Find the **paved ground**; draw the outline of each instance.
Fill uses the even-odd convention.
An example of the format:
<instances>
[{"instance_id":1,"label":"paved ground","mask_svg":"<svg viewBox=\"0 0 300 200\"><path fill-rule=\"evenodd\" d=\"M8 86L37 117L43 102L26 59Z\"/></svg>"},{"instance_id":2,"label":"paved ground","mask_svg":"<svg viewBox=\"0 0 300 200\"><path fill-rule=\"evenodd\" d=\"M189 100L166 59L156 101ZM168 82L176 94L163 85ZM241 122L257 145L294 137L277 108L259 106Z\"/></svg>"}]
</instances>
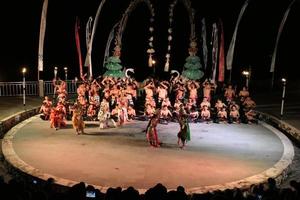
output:
<instances>
[{"instance_id":1,"label":"paved ground","mask_svg":"<svg viewBox=\"0 0 300 200\"><path fill-rule=\"evenodd\" d=\"M148 123L139 121L128 124L121 128L99 131L98 124L92 123L88 124L85 135L75 135L70 123L67 128L56 131L49 128L49 122L36 117L34 119L16 132L13 141L13 149L21 160L42 172L66 179L78 181L84 181L95 185L121 187L133 186L138 189L146 189L160 182L169 188L175 188L179 185L184 185L186 189L222 184L235 181L258 174L274 166L283 155L283 142L272 131L260 125L232 124L191 124L192 139L184 151L178 148L176 135L179 128L177 122L158 126L158 133L163 144L161 148L157 149L149 147L146 141L144 130Z\"/></svg>"},{"instance_id":2,"label":"paved ground","mask_svg":"<svg viewBox=\"0 0 300 200\"><path fill-rule=\"evenodd\" d=\"M284 109L284 115L283 120L297 128L300 129L300 89L292 90L288 88L286 95L286 99ZM280 91L266 91L262 93L252 94L258 105L258 110L274 115L278 117L280 113L281 97L282 92ZM22 97L0 97L0 120L13 114L20 111L24 110L22 99ZM294 179L299 180L300 178L300 149L298 144L294 144L295 153L295 157L292 166L292 170L289 176L283 184L283 185L287 185L290 180ZM41 105L41 99L37 97L26 97L26 109ZM0 163L0 175L6 175L5 170Z\"/></svg>"},{"instance_id":3,"label":"paved ground","mask_svg":"<svg viewBox=\"0 0 300 200\"><path fill-rule=\"evenodd\" d=\"M41 105L42 99L38 97L26 97L25 106L23 104L23 98L21 97L0 97L0 120L1 120L15 113Z\"/></svg>"},{"instance_id":4,"label":"paved ground","mask_svg":"<svg viewBox=\"0 0 300 200\"><path fill-rule=\"evenodd\" d=\"M286 93L282 120L300 130L300 94L299 83L296 88L295 86L292 87L288 87ZM254 99L256 100L258 105L257 109L263 112L268 113L280 118L281 100L282 95L282 91L280 90L278 91L266 91L263 93L259 93L254 95ZM291 166L291 170L288 176L282 184L283 188L284 187L288 186L290 180L296 180L300 181L300 144L294 142L295 157Z\"/></svg>"}]
</instances>

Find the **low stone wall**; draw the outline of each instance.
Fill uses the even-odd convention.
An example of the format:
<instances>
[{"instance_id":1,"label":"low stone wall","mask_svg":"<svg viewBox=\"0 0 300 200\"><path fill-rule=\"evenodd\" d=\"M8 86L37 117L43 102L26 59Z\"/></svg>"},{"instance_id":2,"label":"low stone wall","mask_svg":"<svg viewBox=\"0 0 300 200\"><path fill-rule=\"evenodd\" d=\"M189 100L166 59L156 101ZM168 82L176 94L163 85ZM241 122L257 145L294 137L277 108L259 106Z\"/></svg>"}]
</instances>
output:
<instances>
[{"instance_id":1,"label":"low stone wall","mask_svg":"<svg viewBox=\"0 0 300 200\"><path fill-rule=\"evenodd\" d=\"M0 121L0 138L2 139L4 136L6 132L7 132L13 127L19 123L37 114L38 114L40 107L38 107L31 109L22 111L15 114L4 119Z\"/></svg>"},{"instance_id":2,"label":"low stone wall","mask_svg":"<svg viewBox=\"0 0 300 200\"><path fill-rule=\"evenodd\" d=\"M261 112L257 112L260 114L260 120L264 121L269 124L283 132L293 140L300 144L300 130L287 123L280 119L272 115L265 113Z\"/></svg>"}]
</instances>

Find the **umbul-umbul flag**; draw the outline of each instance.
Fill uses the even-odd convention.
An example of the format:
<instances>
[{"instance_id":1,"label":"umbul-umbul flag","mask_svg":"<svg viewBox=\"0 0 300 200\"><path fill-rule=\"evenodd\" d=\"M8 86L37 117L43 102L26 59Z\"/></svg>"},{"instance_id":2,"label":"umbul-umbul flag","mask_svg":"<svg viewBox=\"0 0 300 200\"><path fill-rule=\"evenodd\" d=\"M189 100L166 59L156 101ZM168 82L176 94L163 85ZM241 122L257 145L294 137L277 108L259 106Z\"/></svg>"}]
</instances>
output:
<instances>
[{"instance_id":1,"label":"umbul-umbul flag","mask_svg":"<svg viewBox=\"0 0 300 200\"><path fill-rule=\"evenodd\" d=\"M232 65L233 61L234 51L236 39L238 28L239 25L242 17L248 5L249 1L250 0L246 0L243 6L240 11L236 25L234 31L232 38L227 54L226 58L226 62L227 70L231 70L232 69Z\"/></svg>"},{"instance_id":2,"label":"umbul-umbul flag","mask_svg":"<svg viewBox=\"0 0 300 200\"><path fill-rule=\"evenodd\" d=\"M271 63L270 72L274 72L275 68L276 54L279 41L283 28L290 11L291 7L296 0L293 0L289 5L284 15L280 25L279 28L277 35L275 46L272 57Z\"/></svg>"},{"instance_id":3,"label":"umbul-umbul flag","mask_svg":"<svg viewBox=\"0 0 300 200\"><path fill-rule=\"evenodd\" d=\"M76 18L75 27L75 38L77 51L79 64L80 73L80 77L84 76L83 75L82 62L81 50L80 39L79 29L80 31L80 22L78 18Z\"/></svg>"},{"instance_id":4,"label":"umbul-umbul flag","mask_svg":"<svg viewBox=\"0 0 300 200\"><path fill-rule=\"evenodd\" d=\"M39 44L38 55L38 71L43 71L43 56L44 42L46 26L46 18L47 14L48 0L44 0L41 17L40 26Z\"/></svg>"},{"instance_id":5,"label":"umbul-umbul flag","mask_svg":"<svg viewBox=\"0 0 300 200\"><path fill-rule=\"evenodd\" d=\"M224 73L225 75L225 61L224 44L224 35L223 24L220 18L219 23L220 38L219 51L219 58L218 65L219 63L218 70L218 82L224 82L225 77Z\"/></svg>"}]
</instances>

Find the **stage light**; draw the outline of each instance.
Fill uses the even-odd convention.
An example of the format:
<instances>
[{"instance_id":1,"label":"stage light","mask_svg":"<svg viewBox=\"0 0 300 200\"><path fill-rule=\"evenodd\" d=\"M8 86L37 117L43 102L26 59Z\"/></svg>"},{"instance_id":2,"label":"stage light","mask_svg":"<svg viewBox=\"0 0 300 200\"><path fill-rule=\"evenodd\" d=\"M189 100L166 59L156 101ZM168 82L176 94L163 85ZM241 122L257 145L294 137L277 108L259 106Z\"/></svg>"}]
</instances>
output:
<instances>
[{"instance_id":1,"label":"stage light","mask_svg":"<svg viewBox=\"0 0 300 200\"><path fill-rule=\"evenodd\" d=\"M283 78L280 80L284 83L286 83L286 79L284 78Z\"/></svg>"}]
</instances>

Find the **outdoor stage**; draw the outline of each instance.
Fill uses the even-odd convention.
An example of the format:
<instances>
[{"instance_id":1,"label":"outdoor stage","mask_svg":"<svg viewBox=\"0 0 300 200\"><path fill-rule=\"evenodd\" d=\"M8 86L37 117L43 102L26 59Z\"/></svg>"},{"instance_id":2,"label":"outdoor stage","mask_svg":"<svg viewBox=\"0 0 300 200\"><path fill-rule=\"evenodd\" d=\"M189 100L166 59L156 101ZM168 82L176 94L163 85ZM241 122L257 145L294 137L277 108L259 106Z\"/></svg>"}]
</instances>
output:
<instances>
[{"instance_id":1,"label":"outdoor stage","mask_svg":"<svg viewBox=\"0 0 300 200\"><path fill-rule=\"evenodd\" d=\"M8 132L3 140L2 147L6 160L16 167L27 173L42 179L53 177L58 184L71 186L78 182L82 181L95 186L104 191L109 187L124 187L133 186L141 192L144 192L158 183L162 183L169 189L173 189L180 185L184 186L188 192L204 192L211 190L238 187L242 188L265 181L269 177L275 177L284 172L292 161L294 154L293 146L287 137L277 130L262 122L257 125L237 124L208 124L204 123L190 124L191 132L191 140L183 151L177 145L177 133L180 125L172 122L167 125L158 125L158 134L162 144L160 148L153 148L147 143L144 130L148 122L137 121L128 123L122 127L99 130L97 122L87 122L85 131L86 135L76 135L69 121L66 129L55 130L49 128L49 122L41 120L38 115L21 123Z\"/></svg>"}]
</instances>

